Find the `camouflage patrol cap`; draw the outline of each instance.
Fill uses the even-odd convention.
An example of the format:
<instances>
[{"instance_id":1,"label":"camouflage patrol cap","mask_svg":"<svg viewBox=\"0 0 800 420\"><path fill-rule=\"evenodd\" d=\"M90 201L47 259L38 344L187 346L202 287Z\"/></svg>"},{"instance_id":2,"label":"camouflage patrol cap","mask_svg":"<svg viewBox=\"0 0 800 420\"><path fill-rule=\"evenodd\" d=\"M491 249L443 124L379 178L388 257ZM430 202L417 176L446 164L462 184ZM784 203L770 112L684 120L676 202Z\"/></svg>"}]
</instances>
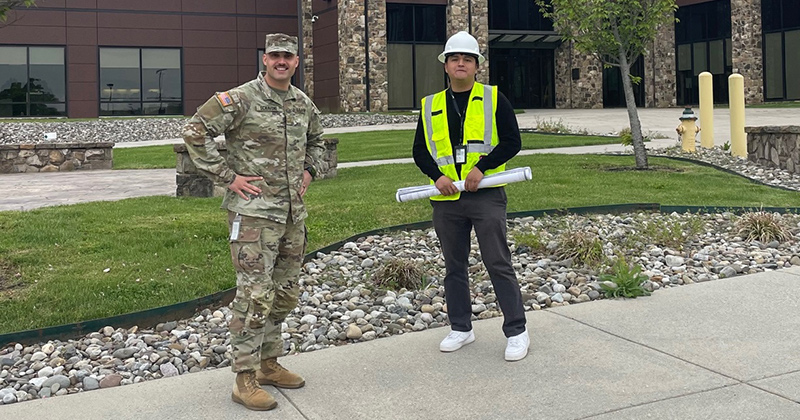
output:
<instances>
[{"instance_id":1,"label":"camouflage patrol cap","mask_svg":"<svg viewBox=\"0 0 800 420\"><path fill-rule=\"evenodd\" d=\"M266 34L265 51L266 55L271 52L286 52L297 55L298 45L297 37L287 35L282 33Z\"/></svg>"}]
</instances>

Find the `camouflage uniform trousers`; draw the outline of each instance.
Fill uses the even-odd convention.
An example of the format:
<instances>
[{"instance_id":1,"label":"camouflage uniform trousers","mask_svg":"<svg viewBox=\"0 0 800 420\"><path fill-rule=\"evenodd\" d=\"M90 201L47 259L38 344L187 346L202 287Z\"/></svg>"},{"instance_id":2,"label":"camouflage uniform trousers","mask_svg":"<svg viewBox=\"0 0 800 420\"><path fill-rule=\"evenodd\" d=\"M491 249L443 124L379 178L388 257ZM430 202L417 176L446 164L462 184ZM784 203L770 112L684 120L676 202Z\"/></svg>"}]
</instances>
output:
<instances>
[{"instance_id":1,"label":"camouflage uniform trousers","mask_svg":"<svg viewBox=\"0 0 800 420\"><path fill-rule=\"evenodd\" d=\"M233 361L231 370L238 372L260 369L260 360L281 356L283 352L283 341L281 335L281 323L297 304L299 291L298 280L306 245L305 227L304 222L292 223L291 218L284 224L261 218L242 216L238 238L230 244L233 265L237 274L237 290L232 305L233 318L230 323L230 329ZM229 229L237 213L229 212Z\"/></svg>"}]
</instances>

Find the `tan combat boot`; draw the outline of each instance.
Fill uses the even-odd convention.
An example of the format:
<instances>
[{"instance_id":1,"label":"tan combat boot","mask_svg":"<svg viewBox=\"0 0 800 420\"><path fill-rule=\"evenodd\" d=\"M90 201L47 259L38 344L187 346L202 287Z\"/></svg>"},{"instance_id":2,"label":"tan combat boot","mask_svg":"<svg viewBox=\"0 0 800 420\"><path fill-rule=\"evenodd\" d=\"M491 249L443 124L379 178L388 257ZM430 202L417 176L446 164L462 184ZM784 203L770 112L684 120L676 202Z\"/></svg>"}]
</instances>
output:
<instances>
[{"instance_id":1,"label":"tan combat boot","mask_svg":"<svg viewBox=\"0 0 800 420\"><path fill-rule=\"evenodd\" d=\"M267 392L261 388L257 380L255 371L246 371L237 373L235 384L233 388L232 399L235 402L243 405L250 410L263 411L274 409L277 405L277 401Z\"/></svg>"},{"instance_id":2,"label":"tan combat boot","mask_svg":"<svg viewBox=\"0 0 800 420\"><path fill-rule=\"evenodd\" d=\"M298 375L286 369L277 362L277 358L269 358L261 361L261 370L256 372L256 377L260 385L271 385L282 388L289 388L293 389L303 387L305 383L304 379Z\"/></svg>"}]
</instances>

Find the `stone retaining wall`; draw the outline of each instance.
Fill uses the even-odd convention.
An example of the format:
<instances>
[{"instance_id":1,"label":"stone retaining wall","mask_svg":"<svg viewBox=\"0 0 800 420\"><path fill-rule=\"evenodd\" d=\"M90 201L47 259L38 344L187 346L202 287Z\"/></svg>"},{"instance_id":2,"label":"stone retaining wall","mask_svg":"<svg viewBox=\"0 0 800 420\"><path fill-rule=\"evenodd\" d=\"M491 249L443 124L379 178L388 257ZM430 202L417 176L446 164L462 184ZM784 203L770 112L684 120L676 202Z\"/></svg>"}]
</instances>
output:
<instances>
[{"instance_id":1,"label":"stone retaining wall","mask_svg":"<svg viewBox=\"0 0 800 420\"><path fill-rule=\"evenodd\" d=\"M760 127L746 127L748 160L766 166L775 167L795 173L800 173L800 126L764 126Z\"/></svg>"},{"instance_id":2,"label":"stone retaining wall","mask_svg":"<svg viewBox=\"0 0 800 420\"><path fill-rule=\"evenodd\" d=\"M0 173L49 172L84 170L112 169L113 163L113 142L96 142L94 143L50 143L28 144L14 144L0 145Z\"/></svg>"},{"instance_id":3,"label":"stone retaining wall","mask_svg":"<svg viewBox=\"0 0 800 420\"><path fill-rule=\"evenodd\" d=\"M176 178L176 196L210 197L215 196L223 196L226 190L226 186L214 184L210 179L199 173L196 167L189 157L185 144L174 144L173 149L176 154L176 169L177 173ZM337 146L339 140L336 138L324 138L326 149L324 157L324 161L328 163L329 169L325 172L318 175L317 179L335 178L337 174L338 157ZM227 150L225 142L217 142L217 149L223 157L227 157Z\"/></svg>"}]
</instances>

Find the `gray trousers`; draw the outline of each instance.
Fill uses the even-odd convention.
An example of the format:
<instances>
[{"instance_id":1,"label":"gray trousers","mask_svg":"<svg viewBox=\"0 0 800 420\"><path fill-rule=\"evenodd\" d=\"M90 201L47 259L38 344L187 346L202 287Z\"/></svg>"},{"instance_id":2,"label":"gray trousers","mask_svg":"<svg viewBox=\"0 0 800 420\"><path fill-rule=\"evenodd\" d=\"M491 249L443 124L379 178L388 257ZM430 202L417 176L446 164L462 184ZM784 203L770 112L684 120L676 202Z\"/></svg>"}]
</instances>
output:
<instances>
[{"instance_id":1,"label":"gray trousers","mask_svg":"<svg viewBox=\"0 0 800 420\"><path fill-rule=\"evenodd\" d=\"M433 209L433 224L439 239L445 262L446 272L444 282L448 314L452 330L457 331L470 331L472 314L468 262L471 243L470 236L473 226L477 237L483 262L489 274L501 309L504 315L503 332L507 338L522 333L525 329L526 321L518 281L511 263L510 252L507 242L506 207L507 199L503 187L481 189L472 193L461 193L460 199L455 201L431 201Z\"/></svg>"}]
</instances>

